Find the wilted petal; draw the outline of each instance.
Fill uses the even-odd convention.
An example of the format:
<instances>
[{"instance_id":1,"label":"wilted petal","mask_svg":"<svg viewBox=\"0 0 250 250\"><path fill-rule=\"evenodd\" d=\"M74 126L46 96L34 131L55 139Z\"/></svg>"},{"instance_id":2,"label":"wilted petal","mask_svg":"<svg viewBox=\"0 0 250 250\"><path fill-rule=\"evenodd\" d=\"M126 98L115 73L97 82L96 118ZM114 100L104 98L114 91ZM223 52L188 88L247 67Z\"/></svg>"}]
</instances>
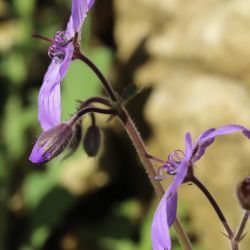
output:
<instances>
[{"instance_id":1,"label":"wilted petal","mask_svg":"<svg viewBox=\"0 0 250 250\"><path fill-rule=\"evenodd\" d=\"M60 123L61 117L61 110L60 87L60 83L67 71L72 58L73 52L73 44L68 44L65 50L65 57L62 62L57 62L54 58L52 61L44 77L43 83L40 90L38 100L38 119L40 123L43 130L47 130L52 127Z\"/></svg>"}]
</instances>

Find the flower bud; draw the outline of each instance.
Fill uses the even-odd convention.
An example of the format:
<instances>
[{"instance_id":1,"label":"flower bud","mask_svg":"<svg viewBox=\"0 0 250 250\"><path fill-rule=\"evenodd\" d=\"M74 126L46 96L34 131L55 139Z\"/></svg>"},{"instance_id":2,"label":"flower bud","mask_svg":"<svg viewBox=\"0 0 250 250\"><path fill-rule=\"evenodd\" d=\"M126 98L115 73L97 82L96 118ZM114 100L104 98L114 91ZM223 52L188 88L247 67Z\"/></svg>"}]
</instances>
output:
<instances>
[{"instance_id":1,"label":"flower bud","mask_svg":"<svg viewBox=\"0 0 250 250\"><path fill-rule=\"evenodd\" d=\"M243 209L250 210L250 176L248 176L238 185L237 190L237 196L240 203Z\"/></svg>"},{"instance_id":2,"label":"flower bud","mask_svg":"<svg viewBox=\"0 0 250 250\"><path fill-rule=\"evenodd\" d=\"M33 163L44 163L52 159L57 156L64 150L71 140L73 134L72 127L65 123L64 123L57 125L42 133L35 145L29 158Z\"/></svg>"},{"instance_id":3,"label":"flower bud","mask_svg":"<svg viewBox=\"0 0 250 250\"><path fill-rule=\"evenodd\" d=\"M77 122L74 127L72 134L72 139L71 139L69 144L67 148L68 150L67 154L65 155L63 159L65 159L69 157L73 154L74 154L80 144L82 137L82 132L83 134L82 129L81 122Z\"/></svg>"},{"instance_id":4,"label":"flower bud","mask_svg":"<svg viewBox=\"0 0 250 250\"><path fill-rule=\"evenodd\" d=\"M84 138L83 145L85 150L88 155L92 157L96 156L100 147L101 141L101 134L99 128L94 124L92 124L87 130Z\"/></svg>"}]
</instances>

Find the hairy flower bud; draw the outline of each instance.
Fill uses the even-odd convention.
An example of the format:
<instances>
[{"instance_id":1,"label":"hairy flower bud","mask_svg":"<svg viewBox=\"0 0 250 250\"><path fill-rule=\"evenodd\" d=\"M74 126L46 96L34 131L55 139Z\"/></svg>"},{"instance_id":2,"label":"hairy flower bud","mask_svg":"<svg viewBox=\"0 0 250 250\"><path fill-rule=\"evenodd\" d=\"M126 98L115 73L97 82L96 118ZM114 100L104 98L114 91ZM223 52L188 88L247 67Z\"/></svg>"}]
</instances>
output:
<instances>
[{"instance_id":1,"label":"hairy flower bud","mask_svg":"<svg viewBox=\"0 0 250 250\"><path fill-rule=\"evenodd\" d=\"M100 147L101 141L101 134L99 128L94 124L92 124L87 130L84 138L83 145L85 150L88 155L93 157L96 156Z\"/></svg>"},{"instance_id":2,"label":"hairy flower bud","mask_svg":"<svg viewBox=\"0 0 250 250\"><path fill-rule=\"evenodd\" d=\"M65 123L60 123L62 124L57 125L42 133L35 145L33 149L29 159L34 163L44 163L48 161L57 156L64 150L71 140L73 134L73 130L72 127Z\"/></svg>"},{"instance_id":3,"label":"hairy flower bud","mask_svg":"<svg viewBox=\"0 0 250 250\"><path fill-rule=\"evenodd\" d=\"M68 150L67 154L64 156L64 160L65 159L69 157L73 154L74 154L80 144L82 137L82 132L83 134L82 130L81 121L80 121L76 123L73 130L72 137L72 138L67 148Z\"/></svg>"},{"instance_id":4,"label":"hairy flower bud","mask_svg":"<svg viewBox=\"0 0 250 250\"><path fill-rule=\"evenodd\" d=\"M243 209L250 210L250 176L248 176L244 178L242 182L238 185L237 190L237 196L240 203Z\"/></svg>"}]
</instances>

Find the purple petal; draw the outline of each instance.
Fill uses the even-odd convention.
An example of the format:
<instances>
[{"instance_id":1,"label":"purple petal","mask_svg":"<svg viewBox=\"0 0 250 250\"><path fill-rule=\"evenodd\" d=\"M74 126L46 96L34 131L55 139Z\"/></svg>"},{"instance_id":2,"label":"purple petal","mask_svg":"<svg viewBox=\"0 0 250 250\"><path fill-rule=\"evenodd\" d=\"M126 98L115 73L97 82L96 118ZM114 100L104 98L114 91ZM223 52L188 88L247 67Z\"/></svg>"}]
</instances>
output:
<instances>
[{"instance_id":1,"label":"purple petal","mask_svg":"<svg viewBox=\"0 0 250 250\"><path fill-rule=\"evenodd\" d=\"M250 139L250 130L246 129L247 130L243 130L243 134L249 139Z\"/></svg>"},{"instance_id":2,"label":"purple petal","mask_svg":"<svg viewBox=\"0 0 250 250\"><path fill-rule=\"evenodd\" d=\"M86 1L88 2L88 8L91 9L95 1L96 0L90 0Z\"/></svg>"},{"instance_id":3,"label":"purple petal","mask_svg":"<svg viewBox=\"0 0 250 250\"><path fill-rule=\"evenodd\" d=\"M161 200L155 213L152 224L152 231L151 235L153 247L153 250L164 250L162 249L170 250L171 248L171 240L169 232L170 227L175 219L176 215L177 203L177 193L175 193L170 198L168 193L167 191Z\"/></svg>"},{"instance_id":4,"label":"purple petal","mask_svg":"<svg viewBox=\"0 0 250 250\"><path fill-rule=\"evenodd\" d=\"M216 129L210 133L206 136L201 139L201 141L211 139L221 135L235 133L233 132L237 132L241 131L240 132L246 131L248 130L244 127L240 125L227 125L225 126L224 126L220 128Z\"/></svg>"},{"instance_id":5,"label":"purple petal","mask_svg":"<svg viewBox=\"0 0 250 250\"><path fill-rule=\"evenodd\" d=\"M185 138L185 146L186 148L185 153L185 157L186 155L191 156L193 146L192 143L192 138L190 133L188 133L190 132L186 133Z\"/></svg>"},{"instance_id":6,"label":"purple petal","mask_svg":"<svg viewBox=\"0 0 250 250\"><path fill-rule=\"evenodd\" d=\"M39 149L38 144L38 140L35 144L29 157L29 159L32 163L39 164L43 163L47 161L47 159L44 155L43 157L43 148L40 147Z\"/></svg>"},{"instance_id":7,"label":"purple petal","mask_svg":"<svg viewBox=\"0 0 250 250\"><path fill-rule=\"evenodd\" d=\"M212 129L208 129L200 135L196 141L194 146L193 149L192 158L192 162L198 161L204 154L206 149L209 145L213 143L214 139L215 138L206 139L210 134L216 130L215 128L210 128Z\"/></svg>"},{"instance_id":8,"label":"purple petal","mask_svg":"<svg viewBox=\"0 0 250 250\"><path fill-rule=\"evenodd\" d=\"M222 135L228 134L236 132L243 132L243 134L249 138L250 138L250 132L245 127L238 125L226 125L228 126L224 126L218 129L214 129L214 128L206 130L206 131L201 134L195 144L193 151L194 151L192 159L193 163L194 162L200 159L201 157L205 152L206 148L214 142L215 137Z\"/></svg>"},{"instance_id":9,"label":"purple petal","mask_svg":"<svg viewBox=\"0 0 250 250\"><path fill-rule=\"evenodd\" d=\"M72 0L72 6L71 15L67 25L66 32L68 40L69 39L73 38L76 32L80 32L82 26L88 12L92 7L95 1L96 0Z\"/></svg>"},{"instance_id":10,"label":"purple petal","mask_svg":"<svg viewBox=\"0 0 250 250\"><path fill-rule=\"evenodd\" d=\"M75 32L80 32L83 22L86 17L89 10L93 5L94 4L94 0L72 0L72 14L68 23L67 28L66 30L68 34L72 35L73 38ZM73 31L73 35L72 33Z\"/></svg>"},{"instance_id":11,"label":"purple petal","mask_svg":"<svg viewBox=\"0 0 250 250\"><path fill-rule=\"evenodd\" d=\"M210 134L216 130L215 128L211 128L206 130L198 137L197 142L205 138L210 135Z\"/></svg>"},{"instance_id":12,"label":"purple petal","mask_svg":"<svg viewBox=\"0 0 250 250\"><path fill-rule=\"evenodd\" d=\"M153 250L171 249L171 241L169 233L169 229L176 217L177 201L177 189L182 183L186 176L192 151L192 142L190 133L186 133L186 144L185 157L182 161L178 167L178 171L173 182L165 193L160 202L157 209L153 219L152 226L152 238Z\"/></svg>"},{"instance_id":13,"label":"purple petal","mask_svg":"<svg viewBox=\"0 0 250 250\"><path fill-rule=\"evenodd\" d=\"M66 36L68 40L69 40L73 38L75 34L73 24L73 20L72 15L71 15L67 24L66 31Z\"/></svg>"},{"instance_id":14,"label":"purple petal","mask_svg":"<svg viewBox=\"0 0 250 250\"><path fill-rule=\"evenodd\" d=\"M73 52L73 46L70 42L65 50L65 59L61 62L57 62L53 59L44 77L43 83L39 93L38 102L38 119L40 123L43 130L47 130L52 127L59 124L61 119L61 111L60 88L60 83L67 71L72 58Z\"/></svg>"}]
</instances>

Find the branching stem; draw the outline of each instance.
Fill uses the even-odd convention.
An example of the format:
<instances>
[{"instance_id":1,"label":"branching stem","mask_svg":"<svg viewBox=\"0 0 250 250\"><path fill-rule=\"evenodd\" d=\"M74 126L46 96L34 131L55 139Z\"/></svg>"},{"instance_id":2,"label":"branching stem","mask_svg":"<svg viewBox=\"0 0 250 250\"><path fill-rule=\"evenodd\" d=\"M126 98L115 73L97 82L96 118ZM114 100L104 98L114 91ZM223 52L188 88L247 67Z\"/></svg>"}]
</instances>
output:
<instances>
[{"instance_id":1,"label":"branching stem","mask_svg":"<svg viewBox=\"0 0 250 250\"><path fill-rule=\"evenodd\" d=\"M246 210L245 210L241 221L239 225L239 228L238 229L231 240L231 242L232 250L238 250L238 245L239 241L245 236L242 236L244 229L249 218L250 212L250 211Z\"/></svg>"},{"instance_id":2,"label":"branching stem","mask_svg":"<svg viewBox=\"0 0 250 250\"><path fill-rule=\"evenodd\" d=\"M130 116L127 111L123 105L119 103L119 99L116 94L112 87L101 72L92 61L82 54L81 53L75 58L79 59L88 65L94 72L100 80L104 88L112 101L118 105L117 108L119 110L118 114L123 125L133 144L144 167L146 172L157 195L160 200L164 193L164 189L160 182L155 180L157 174L149 158L147 157L148 153L146 149L145 145L141 137ZM178 218L177 217L173 225L176 232L177 236L181 243L181 244L185 250L191 250L192 248L190 241Z\"/></svg>"}]
</instances>

